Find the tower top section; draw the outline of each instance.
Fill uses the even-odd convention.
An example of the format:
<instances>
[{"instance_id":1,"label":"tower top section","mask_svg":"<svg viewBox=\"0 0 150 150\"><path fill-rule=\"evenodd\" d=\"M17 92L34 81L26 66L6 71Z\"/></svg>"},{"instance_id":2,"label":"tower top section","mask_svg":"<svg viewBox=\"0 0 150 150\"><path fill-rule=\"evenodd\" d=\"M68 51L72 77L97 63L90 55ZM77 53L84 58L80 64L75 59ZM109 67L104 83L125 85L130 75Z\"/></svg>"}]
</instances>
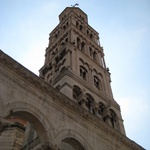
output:
<instances>
[{"instance_id":1,"label":"tower top section","mask_svg":"<svg viewBox=\"0 0 150 150\"><path fill-rule=\"evenodd\" d=\"M81 107L92 113L111 126L122 133L125 134L124 128L120 111L120 107L114 99L113 96L110 83L111 81L110 74L107 68L105 63L103 47L101 47L99 40L99 36L98 32L91 27L88 23L88 17L80 8L72 6L74 7L67 7L59 16L60 22L50 34L48 47L46 49L45 60L45 64L40 70L40 77L44 79L48 83L75 102Z\"/></svg>"},{"instance_id":2,"label":"tower top section","mask_svg":"<svg viewBox=\"0 0 150 150\"><path fill-rule=\"evenodd\" d=\"M66 9L64 9L64 10L59 16L59 21L62 21L66 19L67 17L68 19L69 14L72 14L73 13L75 18L76 16L78 19L78 17L83 21L87 23L88 23L88 17L87 16L80 8L76 7L66 7Z\"/></svg>"}]
</instances>

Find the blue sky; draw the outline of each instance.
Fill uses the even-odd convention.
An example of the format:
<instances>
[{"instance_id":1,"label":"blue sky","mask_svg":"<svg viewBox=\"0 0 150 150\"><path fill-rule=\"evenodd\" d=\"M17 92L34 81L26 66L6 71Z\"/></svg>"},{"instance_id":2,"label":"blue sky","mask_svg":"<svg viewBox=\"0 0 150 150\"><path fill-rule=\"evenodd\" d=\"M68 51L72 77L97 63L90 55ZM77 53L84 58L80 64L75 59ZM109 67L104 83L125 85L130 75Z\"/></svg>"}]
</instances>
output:
<instances>
[{"instance_id":1,"label":"blue sky","mask_svg":"<svg viewBox=\"0 0 150 150\"><path fill-rule=\"evenodd\" d=\"M149 142L150 136L150 61L149 57L150 55L150 0L102 0L96 0L88 1L82 0L82 2L72 0L68 1L63 0L0 0L0 49L22 64L27 68L38 75L38 70L44 65L44 59L45 49L48 45L49 34L58 23L58 15L67 7L78 2L80 7L88 16L89 23L95 30L99 32L100 42L104 48L106 64L110 68L112 83L112 88L115 100L120 104L127 136L131 139L147 149L150 149L150 144Z\"/></svg>"}]
</instances>

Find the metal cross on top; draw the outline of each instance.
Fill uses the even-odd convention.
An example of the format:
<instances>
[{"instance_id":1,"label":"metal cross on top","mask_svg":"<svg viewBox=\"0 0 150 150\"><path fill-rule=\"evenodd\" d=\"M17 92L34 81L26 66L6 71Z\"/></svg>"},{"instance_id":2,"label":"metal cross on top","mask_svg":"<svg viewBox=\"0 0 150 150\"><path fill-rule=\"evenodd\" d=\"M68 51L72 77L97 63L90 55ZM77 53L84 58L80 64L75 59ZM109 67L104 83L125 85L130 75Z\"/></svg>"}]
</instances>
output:
<instances>
[{"instance_id":1,"label":"metal cross on top","mask_svg":"<svg viewBox=\"0 0 150 150\"><path fill-rule=\"evenodd\" d=\"M74 5L70 5L73 7L79 6L79 4L77 3Z\"/></svg>"}]
</instances>

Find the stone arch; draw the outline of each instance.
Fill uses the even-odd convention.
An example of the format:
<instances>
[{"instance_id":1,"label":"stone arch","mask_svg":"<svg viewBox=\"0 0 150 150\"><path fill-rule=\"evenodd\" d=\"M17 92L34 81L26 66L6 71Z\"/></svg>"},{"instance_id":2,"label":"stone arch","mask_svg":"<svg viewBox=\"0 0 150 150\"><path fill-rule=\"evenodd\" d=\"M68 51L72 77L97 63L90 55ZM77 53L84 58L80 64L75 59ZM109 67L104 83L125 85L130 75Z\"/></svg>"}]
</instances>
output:
<instances>
[{"instance_id":1,"label":"stone arch","mask_svg":"<svg viewBox=\"0 0 150 150\"><path fill-rule=\"evenodd\" d=\"M81 63L79 64L85 66L88 71L90 67L90 65L81 58L79 58L79 59Z\"/></svg>"},{"instance_id":2,"label":"stone arch","mask_svg":"<svg viewBox=\"0 0 150 150\"><path fill-rule=\"evenodd\" d=\"M87 81L88 80L88 76L87 78L88 74L88 71L84 66L80 65L80 76L83 80Z\"/></svg>"},{"instance_id":3,"label":"stone arch","mask_svg":"<svg viewBox=\"0 0 150 150\"><path fill-rule=\"evenodd\" d=\"M59 146L59 149L62 150L60 149L65 150L85 150L85 149L79 141L73 138L66 138L62 140Z\"/></svg>"},{"instance_id":4,"label":"stone arch","mask_svg":"<svg viewBox=\"0 0 150 150\"><path fill-rule=\"evenodd\" d=\"M99 72L98 71L95 67L94 69L93 67L94 75L98 75L99 77L103 78L103 75Z\"/></svg>"},{"instance_id":5,"label":"stone arch","mask_svg":"<svg viewBox=\"0 0 150 150\"><path fill-rule=\"evenodd\" d=\"M63 72L66 68L64 65L62 68L61 66L60 73Z\"/></svg>"},{"instance_id":6,"label":"stone arch","mask_svg":"<svg viewBox=\"0 0 150 150\"><path fill-rule=\"evenodd\" d=\"M93 77L94 82L93 80L94 84L94 86L99 90L101 90L101 82L99 78L99 76L98 78L95 74Z\"/></svg>"},{"instance_id":7,"label":"stone arch","mask_svg":"<svg viewBox=\"0 0 150 150\"><path fill-rule=\"evenodd\" d=\"M56 136L55 140L56 142L55 144L59 146L61 143L63 141L70 142L68 141L73 142L80 143L78 144L82 147L80 148L85 148L82 150L92 150L92 146L90 144L87 140L85 136L81 135L82 134L77 131L72 129L60 129ZM81 150L79 149L74 149L77 150Z\"/></svg>"},{"instance_id":8,"label":"stone arch","mask_svg":"<svg viewBox=\"0 0 150 150\"><path fill-rule=\"evenodd\" d=\"M34 128L37 132L39 136L40 140L42 146L47 147L50 143L51 145L52 140L54 136L54 134L51 129L51 132L49 132L50 127L52 130L53 128L52 126L45 116L39 109L32 105L28 103L22 102L10 102L12 103L7 103L7 105L4 105L2 112L3 116L10 117L17 117L23 120L25 120L29 122Z\"/></svg>"},{"instance_id":9,"label":"stone arch","mask_svg":"<svg viewBox=\"0 0 150 150\"><path fill-rule=\"evenodd\" d=\"M67 67L65 65L66 59L65 57L62 61L61 59L61 62L57 65L56 66L57 69L56 70L60 73L62 71L62 67L64 69Z\"/></svg>"},{"instance_id":10,"label":"stone arch","mask_svg":"<svg viewBox=\"0 0 150 150\"><path fill-rule=\"evenodd\" d=\"M95 80L98 81L99 80L99 88L98 88L100 91L105 91L105 84L104 83L103 75L94 68L93 68L92 76L93 76L93 84L94 84L94 86L97 86L95 85L95 81L94 80L97 78L98 80ZM95 77L97 77L95 78Z\"/></svg>"}]
</instances>

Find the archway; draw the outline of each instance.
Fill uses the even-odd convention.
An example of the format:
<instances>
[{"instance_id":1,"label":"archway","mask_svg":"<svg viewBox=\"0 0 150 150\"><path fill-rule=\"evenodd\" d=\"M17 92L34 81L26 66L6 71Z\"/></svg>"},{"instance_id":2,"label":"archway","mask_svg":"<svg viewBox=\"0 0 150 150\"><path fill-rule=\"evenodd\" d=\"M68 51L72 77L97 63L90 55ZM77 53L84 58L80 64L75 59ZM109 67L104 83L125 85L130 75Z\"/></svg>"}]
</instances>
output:
<instances>
[{"instance_id":1,"label":"archway","mask_svg":"<svg viewBox=\"0 0 150 150\"><path fill-rule=\"evenodd\" d=\"M31 144L36 146L41 149L45 149L51 144L52 140L51 140L52 138L48 130L50 127L51 126L46 118L46 116L37 108L27 103L25 104L21 102L15 102L8 106L8 104L4 106L3 111L2 113L6 114L10 114L6 117L5 116L5 120L12 121L12 119L14 123L18 123L22 124L22 122L26 122L25 123L24 125L26 129L26 127L30 127L31 130L32 128L32 134L34 131L34 135L37 135L32 137L29 141L29 142L22 143L22 150L24 150L25 147L30 147L26 149L31 150L29 149L33 148L33 145L32 147L30 146ZM37 144L33 144L33 142L35 143ZM26 131L25 129L25 131L24 134ZM10 112L12 113L9 113ZM36 133L38 134L35 134Z\"/></svg>"},{"instance_id":2,"label":"archway","mask_svg":"<svg viewBox=\"0 0 150 150\"><path fill-rule=\"evenodd\" d=\"M80 142L73 138L67 138L63 139L59 146L59 149L62 150L85 150L83 146L82 146Z\"/></svg>"},{"instance_id":3,"label":"archway","mask_svg":"<svg viewBox=\"0 0 150 150\"><path fill-rule=\"evenodd\" d=\"M85 136L80 133L81 132L73 129L67 128L63 128L59 129L59 130L54 138L55 138L55 143L58 147L60 150L64 150L62 149L67 150L91 150L93 149L92 146Z\"/></svg>"},{"instance_id":4,"label":"archway","mask_svg":"<svg viewBox=\"0 0 150 150\"><path fill-rule=\"evenodd\" d=\"M28 112L23 111L19 111L15 112L11 113L12 114L4 119L8 122L6 126L2 132L2 136L4 131L5 133L3 134L9 134L9 130L11 135L12 134L14 129L14 135L15 133L19 134L22 134L20 141L21 141L17 147L18 147L18 150L21 149L21 150L40 149L45 148L47 147L49 142L48 139L45 127L43 125L37 117L32 114ZM14 141L18 141L17 137L14 136ZM19 130L15 130L17 129L15 128L20 129ZM21 129L22 126L22 130L20 130Z\"/></svg>"}]
</instances>

